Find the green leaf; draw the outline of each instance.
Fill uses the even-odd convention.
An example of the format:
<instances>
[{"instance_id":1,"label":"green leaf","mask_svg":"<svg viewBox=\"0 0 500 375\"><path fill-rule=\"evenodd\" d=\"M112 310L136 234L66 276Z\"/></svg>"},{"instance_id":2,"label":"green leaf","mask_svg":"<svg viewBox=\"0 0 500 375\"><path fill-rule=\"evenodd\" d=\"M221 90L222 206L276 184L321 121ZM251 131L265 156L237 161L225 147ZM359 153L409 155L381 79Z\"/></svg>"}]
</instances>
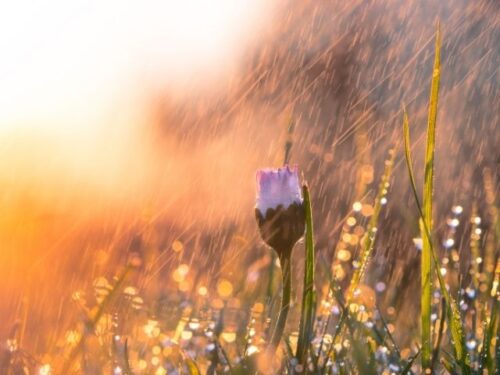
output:
<instances>
[{"instance_id":1,"label":"green leaf","mask_svg":"<svg viewBox=\"0 0 500 375\"><path fill-rule=\"evenodd\" d=\"M313 335L313 329L315 310L315 295L314 284L315 262L315 255L313 231L313 222L310 195L307 185L303 185L303 194L306 218L305 247L305 264L302 305L296 356L300 364L305 364L309 347L309 343Z\"/></svg>"}]
</instances>

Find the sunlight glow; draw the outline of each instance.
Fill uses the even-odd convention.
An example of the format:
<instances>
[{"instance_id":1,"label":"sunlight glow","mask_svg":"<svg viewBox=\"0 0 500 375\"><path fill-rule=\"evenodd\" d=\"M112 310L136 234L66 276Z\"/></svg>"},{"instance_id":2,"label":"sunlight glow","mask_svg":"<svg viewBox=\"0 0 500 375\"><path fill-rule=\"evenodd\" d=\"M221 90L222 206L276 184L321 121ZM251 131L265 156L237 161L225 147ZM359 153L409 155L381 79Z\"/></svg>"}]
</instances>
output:
<instances>
[{"instance_id":1,"label":"sunlight glow","mask_svg":"<svg viewBox=\"0 0 500 375\"><path fill-rule=\"evenodd\" d=\"M170 140L171 147L159 147L152 132L159 119L151 114L151 107L164 97L196 95L200 90L217 92L231 76L231 70L236 69L243 55L252 44L266 14L263 10L264 0L108 0L43 1L20 0L0 3L0 202L0 239L5 257L13 257L22 264L35 254L42 259L42 239L56 248L60 242L51 240L50 233L64 242L68 227L78 231L87 226L104 227L113 211L113 222L127 222L148 207L158 208L167 198L180 203L188 197L185 169L199 157L190 153L185 156L177 150L175 140ZM0 258L0 271L12 268L13 259ZM206 191L217 191L210 184ZM183 181L183 189L178 189L179 181ZM182 250L181 242L174 249Z\"/></svg>"},{"instance_id":2,"label":"sunlight glow","mask_svg":"<svg viewBox=\"0 0 500 375\"><path fill-rule=\"evenodd\" d=\"M148 84L181 84L191 79L199 79L223 69L228 60L235 57L255 17L259 2L243 0L123 1L56 0L40 3L29 0L11 1L0 6L0 80L0 130L21 126L69 126L66 122L85 117L87 123L96 123L96 115L100 113L127 90L144 90Z\"/></svg>"}]
</instances>

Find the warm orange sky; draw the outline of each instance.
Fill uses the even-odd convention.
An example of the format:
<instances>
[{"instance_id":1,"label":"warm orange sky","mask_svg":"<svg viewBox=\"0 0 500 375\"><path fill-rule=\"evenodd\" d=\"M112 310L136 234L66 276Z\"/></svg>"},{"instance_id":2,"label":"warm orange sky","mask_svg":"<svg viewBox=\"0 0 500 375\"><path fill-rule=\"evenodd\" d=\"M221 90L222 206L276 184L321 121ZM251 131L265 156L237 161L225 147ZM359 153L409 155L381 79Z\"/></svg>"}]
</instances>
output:
<instances>
[{"instance_id":1,"label":"warm orange sky","mask_svg":"<svg viewBox=\"0 0 500 375\"><path fill-rule=\"evenodd\" d=\"M55 126L71 133L90 127L100 126L98 119L124 96L125 92L147 90L149 86L177 86L222 72L235 61L256 29L255 22L264 20L264 0L188 0L110 1L78 0L72 1L54 0L44 1L20 0L3 3L0 7L0 101L0 132L16 127L40 127Z\"/></svg>"},{"instance_id":2,"label":"warm orange sky","mask_svg":"<svg viewBox=\"0 0 500 375\"><path fill-rule=\"evenodd\" d=\"M144 139L151 131L150 100L161 92L173 97L196 94L197 90L217 90L218 84L229 76L228 71L236 69L242 55L256 40L258 32L270 18L269 6L262 0L158 0L138 1L52 0L43 2L20 0L0 4L0 173L0 193L7 197L0 206L8 205L19 194L29 194L44 202L61 201L64 195L104 193L103 200L137 196L128 188L143 190L144 181L157 174L159 163L168 171L168 166L150 153L152 145Z\"/></svg>"}]
</instances>

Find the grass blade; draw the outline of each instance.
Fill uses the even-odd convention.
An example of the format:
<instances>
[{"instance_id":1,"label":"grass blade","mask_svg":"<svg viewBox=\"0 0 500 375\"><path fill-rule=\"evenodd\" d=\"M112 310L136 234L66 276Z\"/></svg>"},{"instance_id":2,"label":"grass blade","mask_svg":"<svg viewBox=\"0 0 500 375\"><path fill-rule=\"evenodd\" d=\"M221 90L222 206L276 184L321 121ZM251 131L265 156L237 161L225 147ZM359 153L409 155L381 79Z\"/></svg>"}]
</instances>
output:
<instances>
[{"instance_id":1,"label":"grass blade","mask_svg":"<svg viewBox=\"0 0 500 375\"><path fill-rule=\"evenodd\" d=\"M201 375L201 373L196 363L196 362L189 358L185 358L185 363L188 369L190 375Z\"/></svg>"},{"instance_id":2,"label":"grass blade","mask_svg":"<svg viewBox=\"0 0 500 375\"><path fill-rule=\"evenodd\" d=\"M124 365L125 373L128 374L133 374L132 370L130 366L129 353L128 343L128 339L125 339L124 348Z\"/></svg>"},{"instance_id":3,"label":"grass blade","mask_svg":"<svg viewBox=\"0 0 500 375\"><path fill-rule=\"evenodd\" d=\"M445 324L444 323L446 319L447 311L447 306L446 301L443 297L442 301L441 312L441 316L439 322L438 334L433 352L431 369L432 368L433 368L436 363L439 356Z\"/></svg>"},{"instance_id":4,"label":"grass blade","mask_svg":"<svg viewBox=\"0 0 500 375\"><path fill-rule=\"evenodd\" d=\"M313 222L312 213L309 190L306 184L303 188L304 205L306 216L305 249L305 264L302 305L296 356L300 364L305 364L310 341L312 337L315 309L315 295L314 284L315 262L315 255L313 231Z\"/></svg>"},{"instance_id":5,"label":"grass blade","mask_svg":"<svg viewBox=\"0 0 500 375\"><path fill-rule=\"evenodd\" d=\"M351 332L352 352L353 358L355 363L358 370L358 374L371 375L376 375L376 368L373 364L374 360L373 354L370 350L368 345L367 345L361 340L355 337L354 332Z\"/></svg>"},{"instance_id":6,"label":"grass blade","mask_svg":"<svg viewBox=\"0 0 500 375\"><path fill-rule=\"evenodd\" d=\"M499 285L500 281L500 261L498 261L495 272L494 281L492 285L491 295L492 299L491 315L489 321L485 319L484 326L485 331L484 335L481 354L479 364L479 373L482 374L484 369L488 369L488 373L494 374L494 362L491 355L491 349L493 337L498 330L497 324L498 314L498 304L500 303L497 296L498 292L493 285Z\"/></svg>"},{"instance_id":7,"label":"grass blade","mask_svg":"<svg viewBox=\"0 0 500 375\"><path fill-rule=\"evenodd\" d=\"M448 291L445 283L439 270L439 262L431 240L431 233L423 218L424 216L416 188L410 149L409 128L408 118L405 110L403 123L405 142L405 152L407 167L417 208L419 212L423 230L423 235L429 240L431 256L438 280L441 293L445 299L447 307L447 315L453 340L454 349L457 357L457 361L461 364L463 374L470 374L470 368L466 350L465 343L459 307Z\"/></svg>"},{"instance_id":8,"label":"grass blade","mask_svg":"<svg viewBox=\"0 0 500 375\"><path fill-rule=\"evenodd\" d=\"M295 127L295 120L291 117L288 124L287 133L287 137L285 145L284 156L284 160L283 164L285 165L289 164L291 151L293 144L293 135Z\"/></svg>"},{"instance_id":9,"label":"grass blade","mask_svg":"<svg viewBox=\"0 0 500 375\"><path fill-rule=\"evenodd\" d=\"M366 233L364 237L359 263L359 267L355 270L348 289L347 296L347 304L349 304L365 273L373 250L376 234L379 215L383 204L382 201L387 192L387 189L392 171L395 155L395 149L389 151L390 159L386 161L385 168L379 187L375 201L373 214L370 219Z\"/></svg>"},{"instance_id":10,"label":"grass blade","mask_svg":"<svg viewBox=\"0 0 500 375\"><path fill-rule=\"evenodd\" d=\"M432 233L433 224L432 219L432 203L434 168L435 134L436 125L440 77L440 33L439 26L436 35L434 64L431 85L428 114L427 133L427 139L425 155L424 183L423 190L423 216L422 221L426 228ZM421 313L422 347L422 366L425 370L431 367L432 355L431 320L432 280L431 238L424 233L421 233L423 244L421 262ZM422 224L421 226L421 232L426 232Z\"/></svg>"},{"instance_id":11,"label":"grass blade","mask_svg":"<svg viewBox=\"0 0 500 375\"><path fill-rule=\"evenodd\" d=\"M485 325L486 331L484 335L483 343L480 362L480 374L487 367L489 373L494 373L493 364L493 360L491 354L491 345L494 334L497 319L498 311L497 313L498 305L498 301L495 299L492 306L491 315L489 319L489 324L487 320Z\"/></svg>"},{"instance_id":12,"label":"grass blade","mask_svg":"<svg viewBox=\"0 0 500 375\"><path fill-rule=\"evenodd\" d=\"M424 205L422 206L418 197L412 165L408 116L404 109L403 130L404 134L405 156L412 189L421 221L421 233L423 240L422 261L422 366L426 368L431 365L432 355L432 344L430 334L430 303L431 281L430 266L434 265L441 292L446 301L448 316L455 354L463 374L470 374L470 368L468 356L465 345L465 341L459 307L448 291L439 269L439 262L432 243L432 201L435 137L440 74L440 31L438 25L435 47L435 56L430 98L427 134L427 142L425 162L424 193ZM429 267L429 258L432 263Z\"/></svg>"},{"instance_id":13,"label":"grass blade","mask_svg":"<svg viewBox=\"0 0 500 375\"><path fill-rule=\"evenodd\" d=\"M414 362L420 354L421 352L421 348L420 348L415 355L414 355L410 358L409 358L408 362L401 372L401 375L405 375L410 374L410 370L413 365Z\"/></svg>"}]
</instances>

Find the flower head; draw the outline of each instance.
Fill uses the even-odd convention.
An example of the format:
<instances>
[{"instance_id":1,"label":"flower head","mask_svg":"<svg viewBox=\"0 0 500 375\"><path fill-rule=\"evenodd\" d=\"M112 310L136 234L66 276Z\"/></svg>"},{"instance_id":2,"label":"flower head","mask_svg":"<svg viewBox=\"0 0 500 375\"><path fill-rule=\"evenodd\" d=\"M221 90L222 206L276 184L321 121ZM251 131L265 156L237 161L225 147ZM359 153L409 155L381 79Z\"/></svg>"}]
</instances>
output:
<instances>
[{"instance_id":1,"label":"flower head","mask_svg":"<svg viewBox=\"0 0 500 375\"><path fill-rule=\"evenodd\" d=\"M257 195L255 212L261 235L264 241L276 251L280 257L289 256L294 245L303 234L305 229L305 215L297 167L291 168L287 166L277 169L265 169L257 171Z\"/></svg>"},{"instance_id":2,"label":"flower head","mask_svg":"<svg viewBox=\"0 0 500 375\"><path fill-rule=\"evenodd\" d=\"M264 216L269 208L275 209L281 205L285 210L294 203L302 204L301 186L300 186L297 167L290 168L289 166L285 166L277 169L262 169L257 172L257 198L256 207Z\"/></svg>"}]
</instances>

